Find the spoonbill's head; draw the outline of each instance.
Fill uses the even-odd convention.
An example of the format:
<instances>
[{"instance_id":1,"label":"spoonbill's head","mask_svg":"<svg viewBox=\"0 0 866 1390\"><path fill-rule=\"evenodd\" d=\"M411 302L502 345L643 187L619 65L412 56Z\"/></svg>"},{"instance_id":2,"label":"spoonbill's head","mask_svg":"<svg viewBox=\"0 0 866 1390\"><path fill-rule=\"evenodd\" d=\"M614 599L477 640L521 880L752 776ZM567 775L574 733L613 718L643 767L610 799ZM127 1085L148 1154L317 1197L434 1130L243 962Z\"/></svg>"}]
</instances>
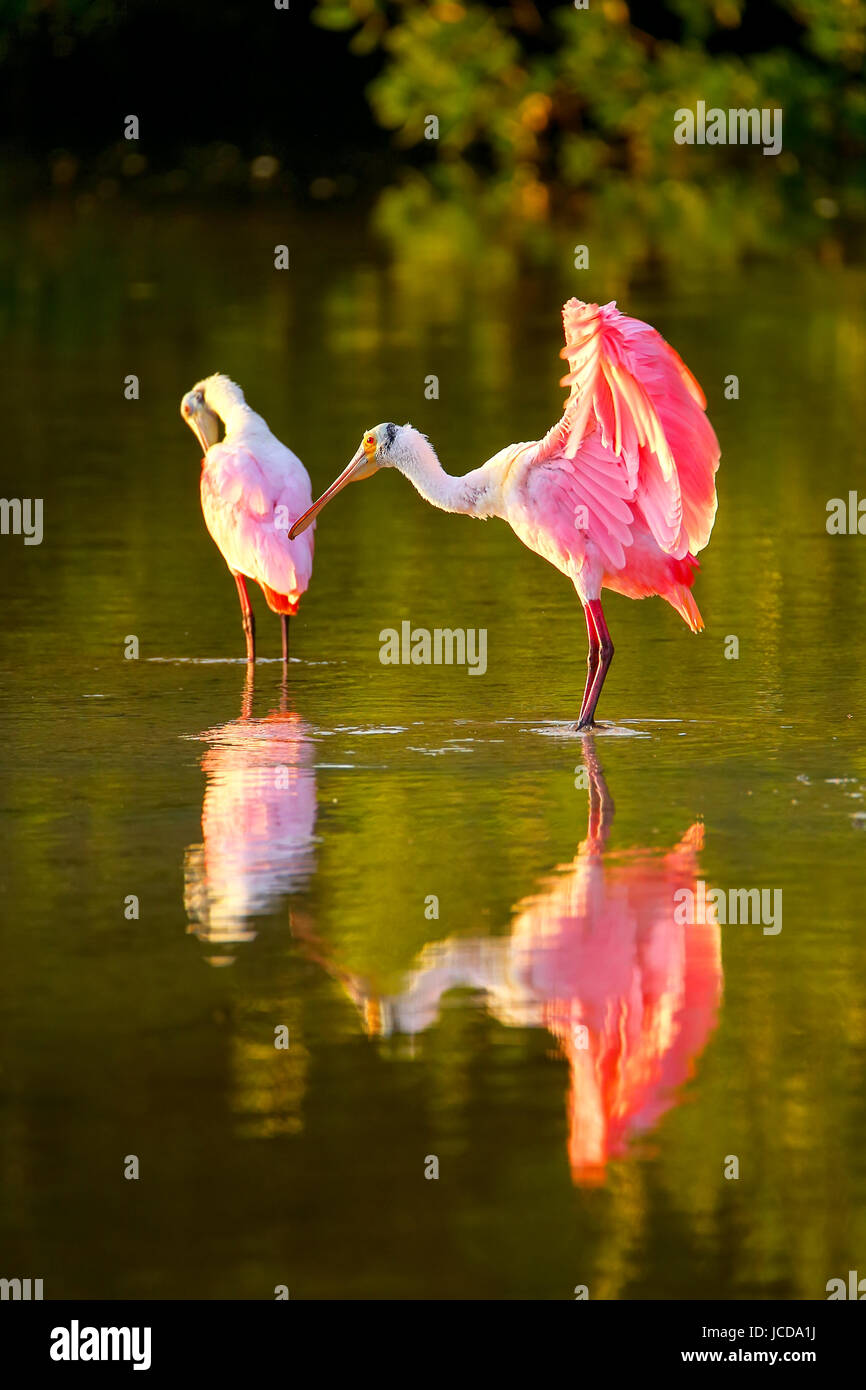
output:
<instances>
[{"instance_id":1,"label":"spoonbill's head","mask_svg":"<svg viewBox=\"0 0 866 1390\"><path fill-rule=\"evenodd\" d=\"M205 454L211 446L219 441L219 420L217 415L207 404L205 394L205 383L198 383L194 388L183 396L180 409L181 416L196 436Z\"/></svg>"},{"instance_id":2,"label":"spoonbill's head","mask_svg":"<svg viewBox=\"0 0 866 1390\"><path fill-rule=\"evenodd\" d=\"M411 453L412 437L422 438L410 425L398 426L390 422L380 424L364 433L359 448L346 468L304 514L295 521L288 534L290 539L294 539L305 530L331 499L349 483L370 477L384 467L401 467Z\"/></svg>"}]
</instances>

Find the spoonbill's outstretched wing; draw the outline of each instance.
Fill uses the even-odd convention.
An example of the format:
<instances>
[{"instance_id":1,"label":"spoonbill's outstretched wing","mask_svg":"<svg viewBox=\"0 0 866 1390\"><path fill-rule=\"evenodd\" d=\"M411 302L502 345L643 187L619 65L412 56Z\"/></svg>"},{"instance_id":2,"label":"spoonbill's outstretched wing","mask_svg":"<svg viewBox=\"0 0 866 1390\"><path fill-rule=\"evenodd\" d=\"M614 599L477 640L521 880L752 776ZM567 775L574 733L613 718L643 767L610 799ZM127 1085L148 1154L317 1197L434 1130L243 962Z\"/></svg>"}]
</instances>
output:
<instances>
[{"instance_id":1,"label":"spoonbill's outstretched wing","mask_svg":"<svg viewBox=\"0 0 866 1390\"><path fill-rule=\"evenodd\" d=\"M569 462L582 475L581 453L586 451L589 489L603 501L608 493L621 505L628 492L639 507L660 549L674 556L694 555L708 543L717 507L714 477L720 457L718 441L705 413L706 402L702 389L678 355L650 325L619 313L613 301L602 307L572 299L562 307L566 344L561 355L569 361L569 371L561 382L571 388L561 418L538 445L532 463Z\"/></svg>"}]
</instances>

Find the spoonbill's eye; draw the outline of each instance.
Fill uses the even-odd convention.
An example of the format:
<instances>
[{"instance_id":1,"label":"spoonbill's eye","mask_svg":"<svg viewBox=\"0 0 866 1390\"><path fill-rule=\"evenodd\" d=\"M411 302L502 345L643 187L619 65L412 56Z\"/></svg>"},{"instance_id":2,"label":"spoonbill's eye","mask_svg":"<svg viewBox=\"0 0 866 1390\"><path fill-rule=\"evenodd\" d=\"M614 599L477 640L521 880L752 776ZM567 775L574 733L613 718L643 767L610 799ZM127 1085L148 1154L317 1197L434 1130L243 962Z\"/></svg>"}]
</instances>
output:
<instances>
[{"instance_id":1,"label":"spoonbill's eye","mask_svg":"<svg viewBox=\"0 0 866 1390\"><path fill-rule=\"evenodd\" d=\"M370 448L375 446L376 440L374 435L371 434L366 437L365 442L366 447Z\"/></svg>"}]
</instances>

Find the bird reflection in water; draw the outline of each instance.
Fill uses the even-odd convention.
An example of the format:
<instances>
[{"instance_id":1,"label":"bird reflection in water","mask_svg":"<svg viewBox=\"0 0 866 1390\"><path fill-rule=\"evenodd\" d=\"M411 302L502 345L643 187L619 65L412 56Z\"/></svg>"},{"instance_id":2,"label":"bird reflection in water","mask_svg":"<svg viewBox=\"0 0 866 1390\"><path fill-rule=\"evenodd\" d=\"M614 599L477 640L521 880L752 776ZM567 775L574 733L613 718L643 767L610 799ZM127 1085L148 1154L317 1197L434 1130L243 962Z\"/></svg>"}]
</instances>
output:
<instances>
[{"instance_id":1,"label":"bird reflection in water","mask_svg":"<svg viewBox=\"0 0 866 1390\"><path fill-rule=\"evenodd\" d=\"M613 817L612 803L591 738L583 740L589 791L588 829L573 860L541 885L541 890L517 905L508 937L459 936L425 946L399 995L377 997L356 978L332 969L359 1007L368 1033L417 1035L435 1022L446 992L467 987L483 993L488 1011L504 1026L548 1029L569 1064L568 1155L573 1181L584 1185L603 1181L608 1161L622 1156L630 1139L650 1131L677 1099L714 1027L722 988L720 929L716 922L686 926L675 921L676 891L695 887L704 827L696 822L667 853L639 847L615 856L605 851Z\"/></svg>"},{"instance_id":2,"label":"bird reflection in water","mask_svg":"<svg viewBox=\"0 0 866 1390\"><path fill-rule=\"evenodd\" d=\"M298 714L289 709L285 678L281 685L279 708L262 719L252 719L253 667L247 669L240 717L199 736L210 744L201 762L207 780L202 811L202 843L187 848L184 865L184 901L190 927L198 938L217 947L218 953L207 958L215 965L229 965L235 958L231 947L256 937L250 920L273 909L280 899L304 887L314 867L316 792L312 745L307 727Z\"/></svg>"}]
</instances>

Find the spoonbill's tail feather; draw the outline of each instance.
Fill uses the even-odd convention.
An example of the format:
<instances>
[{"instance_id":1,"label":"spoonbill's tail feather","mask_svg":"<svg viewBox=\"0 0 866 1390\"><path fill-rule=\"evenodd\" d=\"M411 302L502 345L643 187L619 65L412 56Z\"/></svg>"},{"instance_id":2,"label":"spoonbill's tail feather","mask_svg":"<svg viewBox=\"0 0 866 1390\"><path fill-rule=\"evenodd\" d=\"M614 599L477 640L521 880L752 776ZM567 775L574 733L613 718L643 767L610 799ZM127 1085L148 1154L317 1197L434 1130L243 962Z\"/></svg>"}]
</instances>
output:
<instances>
[{"instance_id":1,"label":"spoonbill's tail feather","mask_svg":"<svg viewBox=\"0 0 866 1390\"><path fill-rule=\"evenodd\" d=\"M270 610L278 614L283 614L294 617L298 610L300 595L298 594L294 599L288 595L280 594L259 580L259 583Z\"/></svg>"},{"instance_id":2,"label":"spoonbill's tail feather","mask_svg":"<svg viewBox=\"0 0 866 1390\"><path fill-rule=\"evenodd\" d=\"M671 605L680 615L693 632L701 632L704 628L704 623L698 606L690 589L684 585L676 585L673 590L663 595Z\"/></svg>"}]
</instances>

